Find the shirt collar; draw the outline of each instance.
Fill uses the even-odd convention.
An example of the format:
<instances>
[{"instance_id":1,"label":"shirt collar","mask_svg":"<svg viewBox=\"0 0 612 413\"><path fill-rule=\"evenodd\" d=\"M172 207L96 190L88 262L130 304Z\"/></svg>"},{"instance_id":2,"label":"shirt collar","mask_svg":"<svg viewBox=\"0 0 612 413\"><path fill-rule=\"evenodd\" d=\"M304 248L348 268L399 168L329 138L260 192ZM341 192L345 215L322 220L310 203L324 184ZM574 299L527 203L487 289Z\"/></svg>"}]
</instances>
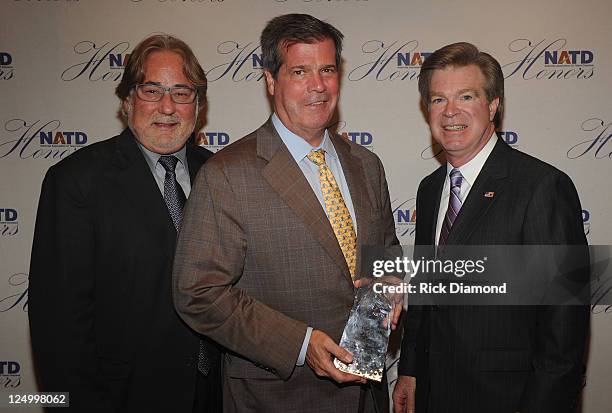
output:
<instances>
[{"instance_id":1,"label":"shirt collar","mask_svg":"<svg viewBox=\"0 0 612 413\"><path fill-rule=\"evenodd\" d=\"M154 172L158 163L159 159L162 155L151 151L146 148L136 139L138 146L144 155L146 161L152 171ZM174 153L168 154L163 155L166 156L170 156L172 155L178 158L179 162L183 164L185 168L187 168L186 151L186 144L180 150Z\"/></svg>"},{"instance_id":2,"label":"shirt collar","mask_svg":"<svg viewBox=\"0 0 612 413\"><path fill-rule=\"evenodd\" d=\"M285 126L275 113L273 113L271 118L273 124L281 139L288 149L294 160L298 163L302 161L310 152L314 150L323 149L327 155L337 158L337 155L334 147L329 137L328 129L325 130L323 139L321 143L318 147L312 147L306 140L292 132Z\"/></svg>"},{"instance_id":3,"label":"shirt collar","mask_svg":"<svg viewBox=\"0 0 612 413\"><path fill-rule=\"evenodd\" d=\"M497 137L495 133L493 133L488 142L475 157L465 164L458 168L463 178L470 186L474 183L486 161L491 153L497 141ZM454 167L447 161L447 175L447 181L451 171Z\"/></svg>"}]
</instances>

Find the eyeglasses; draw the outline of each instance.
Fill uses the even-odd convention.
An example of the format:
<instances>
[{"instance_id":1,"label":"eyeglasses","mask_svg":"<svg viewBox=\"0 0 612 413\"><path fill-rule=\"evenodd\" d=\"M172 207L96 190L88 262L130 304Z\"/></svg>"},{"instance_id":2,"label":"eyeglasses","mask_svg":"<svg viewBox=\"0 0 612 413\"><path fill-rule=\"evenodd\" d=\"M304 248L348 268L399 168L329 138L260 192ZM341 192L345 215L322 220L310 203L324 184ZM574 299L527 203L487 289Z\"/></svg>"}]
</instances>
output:
<instances>
[{"instance_id":1,"label":"eyeglasses","mask_svg":"<svg viewBox=\"0 0 612 413\"><path fill-rule=\"evenodd\" d=\"M195 101L197 94L195 90L191 88L182 86L174 87L165 87L160 85L148 84L136 84L135 88L138 98L148 102L157 102L161 100L166 93L169 93L172 101L178 104L189 104Z\"/></svg>"}]
</instances>

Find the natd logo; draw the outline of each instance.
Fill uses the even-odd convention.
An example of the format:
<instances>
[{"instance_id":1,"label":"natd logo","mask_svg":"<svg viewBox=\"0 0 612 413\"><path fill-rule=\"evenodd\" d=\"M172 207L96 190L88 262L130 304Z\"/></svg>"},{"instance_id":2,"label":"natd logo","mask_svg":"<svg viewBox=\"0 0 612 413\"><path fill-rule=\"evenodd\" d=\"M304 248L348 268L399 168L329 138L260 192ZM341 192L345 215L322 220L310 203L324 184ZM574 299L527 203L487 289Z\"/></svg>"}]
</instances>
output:
<instances>
[{"instance_id":1,"label":"natd logo","mask_svg":"<svg viewBox=\"0 0 612 413\"><path fill-rule=\"evenodd\" d=\"M14 69L12 65L13 57L7 52L0 52L0 80L9 80L13 78L14 74Z\"/></svg>"},{"instance_id":2,"label":"natd logo","mask_svg":"<svg viewBox=\"0 0 612 413\"><path fill-rule=\"evenodd\" d=\"M590 221L590 213L588 210L584 209L582 211L582 218L583 222L584 232L585 235L589 235L590 233L591 226Z\"/></svg>"},{"instance_id":3,"label":"natd logo","mask_svg":"<svg viewBox=\"0 0 612 413\"><path fill-rule=\"evenodd\" d=\"M518 148L519 135L518 132L514 131L499 131L497 133L500 138L509 145L513 147L514 148Z\"/></svg>"},{"instance_id":4,"label":"natd logo","mask_svg":"<svg viewBox=\"0 0 612 413\"><path fill-rule=\"evenodd\" d=\"M206 71L208 81L213 82L225 78L229 78L235 82L252 81L260 81L264 78L263 69L263 63L261 53L261 47L258 43L252 42L241 43L232 40L220 42L216 48L217 54L221 56L223 62L212 67Z\"/></svg>"},{"instance_id":5,"label":"natd logo","mask_svg":"<svg viewBox=\"0 0 612 413\"><path fill-rule=\"evenodd\" d=\"M4 131L8 136L0 142L0 159L7 158L11 155L23 159L29 158L38 159L60 159L74 152L87 144L88 137L86 133L82 131L74 130L70 128L62 128L59 120L44 121L40 120L29 122L23 119L16 118L8 121L4 124Z\"/></svg>"},{"instance_id":6,"label":"natd logo","mask_svg":"<svg viewBox=\"0 0 612 413\"><path fill-rule=\"evenodd\" d=\"M13 236L18 234L19 230L18 215L17 210L10 208L0 208L0 236Z\"/></svg>"},{"instance_id":7,"label":"natd logo","mask_svg":"<svg viewBox=\"0 0 612 413\"><path fill-rule=\"evenodd\" d=\"M389 81L404 80L409 81L417 79L422 65L431 52L420 50L418 40L404 41L398 41L398 40L387 42L379 40L369 40L362 44L361 50L367 61L353 68L348 71L348 80L355 81L360 81L367 78L373 78L378 81Z\"/></svg>"},{"instance_id":8,"label":"natd logo","mask_svg":"<svg viewBox=\"0 0 612 413\"><path fill-rule=\"evenodd\" d=\"M343 132L342 135L345 139L349 140L362 146L370 146L373 141L373 137L371 133L362 131L357 131L355 132Z\"/></svg>"},{"instance_id":9,"label":"natd logo","mask_svg":"<svg viewBox=\"0 0 612 413\"><path fill-rule=\"evenodd\" d=\"M431 52L415 52L411 53L397 53L397 68L409 68L420 67L428 56L431 55Z\"/></svg>"},{"instance_id":10,"label":"natd logo","mask_svg":"<svg viewBox=\"0 0 612 413\"><path fill-rule=\"evenodd\" d=\"M403 201L396 199L391 202L392 210L395 222L396 233L402 244L406 243L410 240L414 238L417 217L416 206L416 198L414 197Z\"/></svg>"},{"instance_id":11,"label":"natd logo","mask_svg":"<svg viewBox=\"0 0 612 413\"><path fill-rule=\"evenodd\" d=\"M8 389L18 387L21 383L21 367L19 362L15 361L0 361L0 388Z\"/></svg>"},{"instance_id":12,"label":"natd logo","mask_svg":"<svg viewBox=\"0 0 612 413\"><path fill-rule=\"evenodd\" d=\"M97 43L92 41L87 40L76 43L73 49L78 58L78 62L66 68L61 75L61 79L65 81L72 81L81 78L86 78L91 81L119 81L123 74L123 70L128 60L129 56L128 50L131 45L127 42L101 42Z\"/></svg>"},{"instance_id":13,"label":"natd logo","mask_svg":"<svg viewBox=\"0 0 612 413\"><path fill-rule=\"evenodd\" d=\"M44 146L53 145L73 145L77 146L86 144L87 140L87 136L84 132L70 131L41 131L39 134L40 144Z\"/></svg>"},{"instance_id":14,"label":"natd logo","mask_svg":"<svg viewBox=\"0 0 612 413\"><path fill-rule=\"evenodd\" d=\"M519 76L526 80L550 80L588 79L594 76L594 67L595 55L592 50L567 46L567 39L559 38L551 41L544 39L536 41L520 38L509 43L508 48L511 52L516 54L519 58L502 66L505 77Z\"/></svg>"},{"instance_id":15,"label":"natd logo","mask_svg":"<svg viewBox=\"0 0 612 413\"><path fill-rule=\"evenodd\" d=\"M196 145L204 147L214 152L216 152L226 146L230 141L230 134L223 132L204 132L202 131L197 133L195 140Z\"/></svg>"},{"instance_id":16,"label":"natd logo","mask_svg":"<svg viewBox=\"0 0 612 413\"><path fill-rule=\"evenodd\" d=\"M581 126L581 130L587 134L588 138L571 147L566 154L569 159L574 159L589 155L596 159L612 159L612 123L603 120L599 118L591 118L582 122Z\"/></svg>"},{"instance_id":17,"label":"natd logo","mask_svg":"<svg viewBox=\"0 0 612 413\"><path fill-rule=\"evenodd\" d=\"M347 123L346 121L338 121L336 124L330 125L330 129L335 131L339 134L345 139L353 142L372 150L374 149L374 137L372 132L360 130L348 130Z\"/></svg>"},{"instance_id":18,"label":"natd logo","mask_svg":"<svg viewBox=\"0 0 612 413\"><path fill-rule=\"evenodd\" d=\"M109 54L109 65L110 69L116 70L118 69L123 70L127 64L130 54L128 53L123 54L119 53L113 53Z\"/></svg>"}]
</instances>

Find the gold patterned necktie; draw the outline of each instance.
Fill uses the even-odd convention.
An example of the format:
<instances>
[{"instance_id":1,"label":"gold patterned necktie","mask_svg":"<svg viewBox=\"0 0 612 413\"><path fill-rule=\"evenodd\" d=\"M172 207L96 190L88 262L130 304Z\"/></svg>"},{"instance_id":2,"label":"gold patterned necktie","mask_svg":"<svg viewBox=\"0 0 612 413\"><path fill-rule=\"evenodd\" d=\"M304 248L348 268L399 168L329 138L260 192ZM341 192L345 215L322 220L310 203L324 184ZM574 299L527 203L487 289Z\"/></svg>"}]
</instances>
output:
<instances>
[{"instance_id":1,"label":"gold patterned necktie","mask_svg":"<svg viewBox=\"0 0 612 413\"><path fill-rule=\"evenodd\" d=\"M337 183L330 169L325 160L325 152L321 149L315 151L311 151L306 157L319 167L319 175L322 193L329 221L332 227L348 266L352 278L355 278L356 264L356 235L350 213L345 203Z\"/></svg>"}]
</instances>

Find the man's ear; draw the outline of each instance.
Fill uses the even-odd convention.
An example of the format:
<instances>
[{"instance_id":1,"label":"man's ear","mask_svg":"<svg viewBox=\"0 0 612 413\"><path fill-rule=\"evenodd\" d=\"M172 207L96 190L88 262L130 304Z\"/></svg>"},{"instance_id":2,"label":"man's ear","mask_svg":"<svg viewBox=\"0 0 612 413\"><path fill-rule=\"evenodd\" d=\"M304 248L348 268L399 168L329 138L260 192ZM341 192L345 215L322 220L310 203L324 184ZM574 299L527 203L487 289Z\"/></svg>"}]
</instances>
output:
<instances>
[{"instance_id":1,"label":"man's ear","mask_svg":"<svg viewBox=\"0 0 612 413\"><path fill-rule=\"evenodd\" d=\"M126 118L127 119L129 113L131 113L132 109L132 96L130 95L123 100L122 105L122 113Z\"/></svg>"},{"instance_id":2,"label":"man's ear","mask_svg":"<svg viewBox=\"0 0 612 413\"><path fill-rule=\"evenodd\" d=\"M490 115L489 117L491 122L493 122L499 106L499 101L500 101L499 97L495 97L488 105L489 105L489 109Z\"/></svg>"},{"instance_id":3,"label":"man's ear","mask_svg":"<svg viewBox=\"0 0 612 413\"><path fill-rule=\"evenodd\" d=\"M265 69L264 72L268 92L271 96L275 96L274 95L275 80L269 70Z\"/></svg>"}]
</instances>

